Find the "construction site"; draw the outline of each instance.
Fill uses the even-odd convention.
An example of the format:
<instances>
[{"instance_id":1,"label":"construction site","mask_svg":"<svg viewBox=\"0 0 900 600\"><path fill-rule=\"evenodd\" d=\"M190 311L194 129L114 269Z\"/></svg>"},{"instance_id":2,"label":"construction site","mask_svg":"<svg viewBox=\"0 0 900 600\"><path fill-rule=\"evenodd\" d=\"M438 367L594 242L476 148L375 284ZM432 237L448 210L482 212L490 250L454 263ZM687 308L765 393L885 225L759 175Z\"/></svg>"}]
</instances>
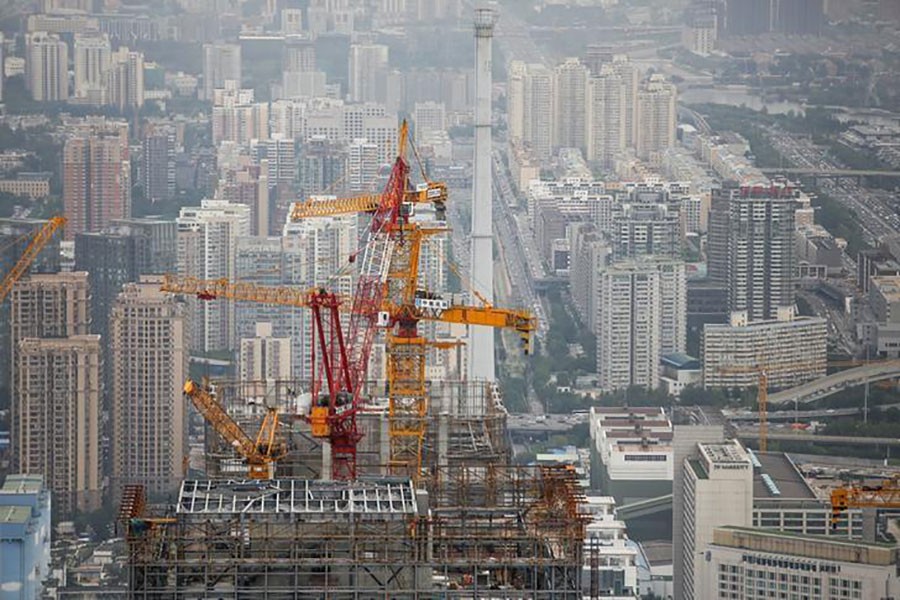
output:
<instances>
[{"instance_id":1,"label":"construction site","mask_svg":"<svg viewBox=\"0 0 900 600\"><path fill-rule=\"evenodd\" d=\"M285 306L309 316L310 377L295 381L186 381L183 394L205 421L204 447L193 466L204 478L183 480L173 502L150 505L141 486L124 488L119 517L128 545L129 596L136 598L321 598L337 599L488 598L571 599L584 597L586 508L573 468L513 465L501 392L494 382L494 329L517 336L526 355L538 324L530 312L493 306L490 156L490 69L494 12L478 9L475 18L476 68L475 152L470 271L472 284L467 295L449 295L425 281L420 263L430 238L450 235L444 221L447 185L427 178L404 121L399 130L397 155L383 193L349 198L315 197L296 203L289 218L295 222L358 213L363 231L353 263L353 292L348 296L322 286L306 290L168 275L160 289L197 302L255 302ZM466 376L453 380L426 376L437 353L462 347L468 354ZM438 339L431 324L465 325L469 333L461 340ZM411 145L422 176L414 181L406 154ZM383 354L382 368L373 366Z\"/></svg>"}]
</instances>

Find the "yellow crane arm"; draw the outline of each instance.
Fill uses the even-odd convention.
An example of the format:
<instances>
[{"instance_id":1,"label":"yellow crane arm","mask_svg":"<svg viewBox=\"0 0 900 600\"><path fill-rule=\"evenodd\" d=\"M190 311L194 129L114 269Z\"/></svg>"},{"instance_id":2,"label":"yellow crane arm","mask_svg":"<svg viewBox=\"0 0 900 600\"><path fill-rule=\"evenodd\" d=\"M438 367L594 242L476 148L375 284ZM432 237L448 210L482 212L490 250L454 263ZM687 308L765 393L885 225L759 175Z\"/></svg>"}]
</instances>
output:
<instances>
[{"instance_id":1,"label":"yellow crane arm","mask_svg":"<svg viewBox=\"0 0 900 600\"><path fill-rule=\"evenodd\" d=\"M184 392L191 400L197 409L208 423L215 429L224 440L234 447L237 452L251 463L260 462L262 457L254 441L244 431L228 414L225 410L203 386L189 379L184 385Z\"/></svg>"},{"instance_id":2,"label":"yellow crane arm","mask_svg":"<svg viewBox=\"0 0 900 600\"><path fill-rule=\"evenodd\" d=\"M352 214L364 212L375 212L381 201L381 194L366 195L344 198L323 197L311 198L304 202L297 202L293 204L291 212L291 220L297 221L312 217L335 216L345 214Z\"/></svg>"},{"instance_id":3,"label":"yellow crane arm","mask_svg":"<svg viewBox=\"0 0 900 600\"><path fill-rule=\"evenodd\" d=\"M205 300L210 300L220 298L238 301L244 301L298 307L309 307L311 294L317 293L319 290L301 289L279 286L264 286L251 283L234 283L225 278L212 280L166 274L160 288L164 292L193 295ZM347 303L342 302L341 306L345 307ZM343 301L348 299L339 298Z\"/></svg>"},{"instance_id":4,"label":"yellow crane arm","mask_svg":"<svg viewBox=\"0 0 900 600\"><path fill-rule=\"evenodd\" d=\"M0 283L0 302L2 302L10 292L15 283L25 274L32 263L50 240L56 231L66 224L65 217L53 217L37 231L29 243L22 255L10 271Z\"/></svg>"},{"instance_id":5,"label":"yellow crane arm","mask_svg":"<svg viewBox=\"0 0 900 600\"><path fill-rule=\"evenodd\" d=\"M291 220L298 221L309 218L375 212L382 200L382 196L378 194L369 194L342 198L328 197L313 197L303 202L294 203L291 210ZM442 182L428 182L413 189L406 190L404 194L404 201L409 203L418 204L430 203L441 207L445 204L448 197L447 185Z\"/></svg>"},{"instance_id":6,"label":"yellow crane arm","mask_svg":"<svg viewBox=\"0 0 900 600\"><path fill-rule=\"evenodd\" d=\"M451 305L450 307L437 312L423 311L417 311L417 317L422 320L485 326L496 328L513 329L518 332L523 340L526 354L531 352L531 337L537 326L535 316L525 311L503 309L490 306L475 307L471 306Z\"/></svg>"},{"instance_id":7,"label":"yellow crane arm","mask_svg":"<svg viewBox=\"0 0 900 600\"><path fill-rule=\"evenodd\" d=\"M831 521L833 527L844 512L851 508L900 508L900 489L894 481L886 481L884 486L874 487L864 487L852 486L835 488L831 493L832 516Z\"/></svg>"}]
</instances>

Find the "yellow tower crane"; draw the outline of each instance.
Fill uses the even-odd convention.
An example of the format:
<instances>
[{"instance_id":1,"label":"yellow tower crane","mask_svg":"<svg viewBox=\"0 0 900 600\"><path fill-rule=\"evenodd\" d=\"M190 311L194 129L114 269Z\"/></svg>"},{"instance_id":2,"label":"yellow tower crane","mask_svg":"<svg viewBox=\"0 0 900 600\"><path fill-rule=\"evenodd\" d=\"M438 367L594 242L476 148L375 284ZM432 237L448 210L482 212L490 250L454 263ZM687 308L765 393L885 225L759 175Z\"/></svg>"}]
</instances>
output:
<instances>
[{"instance_id":1,"label":"yellow tower crane","mask_svg":"<svg viewBox=\"0 0 900 600\"><path fill-rule=\"evenodd\" d=\"M199 384L190 379L185 383L183 391L191 400L197 409L210 425L227 442L247 461L249 469L248 475L252 479L272 479L274 472L274 463L285 455L285 448L277 439L277 431L279 420L277 409L272 407L268 408L255 440L250 437L228 414L218 402L206 384Z\"/></svg>"},{"instance_id":2,"label":"yellow tower crane","mask_svg":"<svg viewBox=\"0 0 900 600\"><path fill-rule=\"evenodd\" d=\"M831 517L831 526L834 527L845 512L851 508L900 508L900 483L895 480L886 480L879 486L843 486L832 490L831 495L832 512Z\"/></svg>"},{"instance_id":3,"label":"yellow tower crane","mask_svg":"<svg viewBox=\"0 0 900 600\"><path fill-rule=\"evenodd\" d=\"M10 271L0 282L0 304L4 301L17 281L24 275L42 250L51 239L57 230L64 226L67 220L63 217L57 216L50 219L34 234L22 255Z\"/></svg>"},{"instance_id":4,"label":"yellow tower crane","mask_svg":"<svg viewBox=\"0 0 900 600\"><path fill-rule=\"evenodd\" d=\"M426 427L427 405L424 356L426 347L434 343L417 335L404 337L404 327L414 322L423 321L489 326L514 330L520 335L526 353L530 352L532 335L536 329L535 318L528 312L494 307L490 305L474 306L460 305L417 289L418 260L422 240L437 231L413 228L408 234L410 260L402 274L399 269L394 270L395 282L403 287L405 295L395 302L389 294L382 306L389 318L385 326L398 324L399 330L388 334L389 366L388 374L391 404L389 410L393 470L399 471L401 466L417 477L421 468L422 448ZM209 300L216 298L305 308L309 308L309 291L231 282L226 279L208 280L166 274L161 285L163 292L192 295ZM212 424L232 421L220 406L222 414L206 418ZM230 442L238 437L232 427L216 428ZM186 385L185 391L196 402L195 396L190 394Z\"/></svg>"}]
</instances>

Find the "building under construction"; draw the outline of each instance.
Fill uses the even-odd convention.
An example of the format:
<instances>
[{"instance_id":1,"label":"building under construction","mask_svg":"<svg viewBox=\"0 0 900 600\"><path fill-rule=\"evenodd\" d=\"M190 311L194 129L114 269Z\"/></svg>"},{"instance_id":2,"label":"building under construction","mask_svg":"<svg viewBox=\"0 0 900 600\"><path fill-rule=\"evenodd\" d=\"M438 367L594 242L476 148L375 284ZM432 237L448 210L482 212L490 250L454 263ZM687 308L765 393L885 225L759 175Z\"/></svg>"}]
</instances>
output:
<instances>
[{"instance_id":1,"label":"building under construction","mask_svg":"<svg viewBox=\"0 0 900 600\"><path fill-rule=\"evenodd\" d=\"M176 504L167 515L145 516L141 498L123 504L123 517L128 523L130 595L135 598L320 598L339 599L488 598L573 599L582 597L584 515L574 471L563 467L463 466L434 467L427 485L418 488L404 478L362 478L352 482L299 479L243 480L224 479L183 481Z\"/></svg>"}]
</instances>

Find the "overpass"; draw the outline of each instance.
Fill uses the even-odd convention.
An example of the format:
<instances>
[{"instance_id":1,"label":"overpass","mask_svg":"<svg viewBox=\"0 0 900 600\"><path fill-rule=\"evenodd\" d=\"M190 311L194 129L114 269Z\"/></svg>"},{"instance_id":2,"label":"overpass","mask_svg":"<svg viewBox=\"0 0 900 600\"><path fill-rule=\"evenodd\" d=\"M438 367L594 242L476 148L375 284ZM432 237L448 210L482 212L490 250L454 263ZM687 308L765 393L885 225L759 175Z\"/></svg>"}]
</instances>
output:
<instances>
[{"instance_id":1,"label":"overpass","mask_svg":"<svg viewBox=\"0 0 900 600\"><path fill-rule=\"evenodd\" d=\"M900 439L894 438L819 435L801 432L792 432L788 433L774 432L770 430L767 434L767 441L778 441L811 443L828 445L851 446L881 446L900 447ZM759 433L757 428L741 428L736 431L737 438L743 440L759 440Z\"/></svg>"},{"instance_id":2,"label":"overpass","mask_svg":"<svg viewBox=\"0 0 900 600\"><path fill-rule=\"evenodd\" d=\"M658 513L672 510L673 494L668 494L663 496L642 500L617 507L616 512L616 516L621 520L629 520L644 517Z\"/></svg>"},{"instance_id":3,"label":"overpass","mask_svg":"<svg viewBox=\"0 0 900 600\"><path fill-rule=\"evenodd\" d=\"M793 388L770 393L768 397L768 404L772 406L791 404L795 402L799 404L807 404L847 389L867 383L900 377L900 359L896 360L884 361L841 371L800 385Z\"/></svg>"}]
</instances>

